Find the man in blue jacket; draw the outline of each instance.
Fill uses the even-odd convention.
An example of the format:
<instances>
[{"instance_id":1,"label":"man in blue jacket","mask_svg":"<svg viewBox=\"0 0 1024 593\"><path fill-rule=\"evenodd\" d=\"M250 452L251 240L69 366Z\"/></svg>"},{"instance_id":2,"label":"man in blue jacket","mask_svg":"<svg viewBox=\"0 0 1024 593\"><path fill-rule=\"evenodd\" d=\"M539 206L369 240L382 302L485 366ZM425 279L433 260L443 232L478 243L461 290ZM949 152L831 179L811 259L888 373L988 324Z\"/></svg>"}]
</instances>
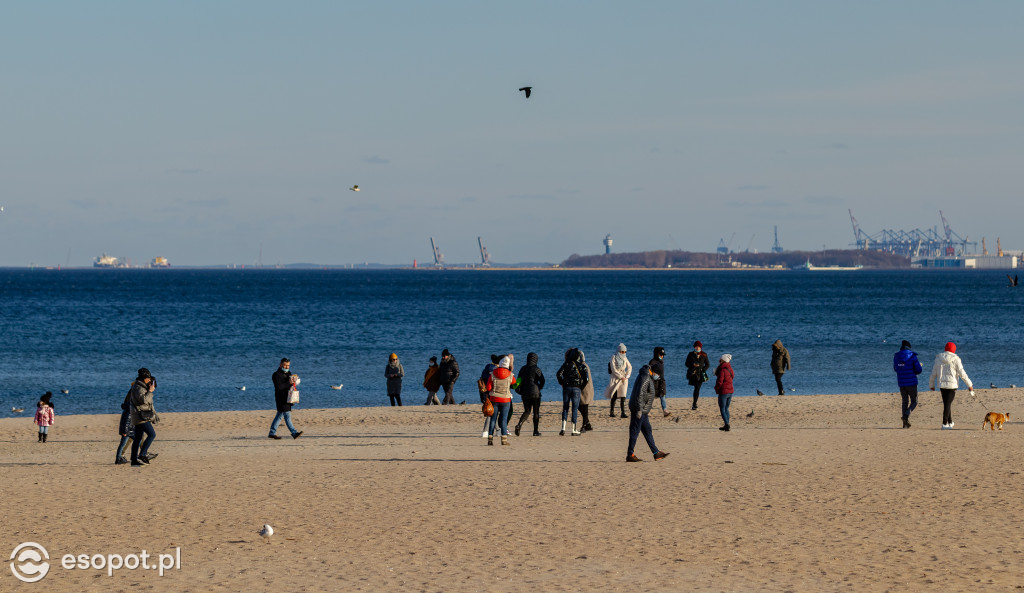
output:
<instances>
[{"instance_id":1,"label":"man in blue jacket","mask_svg":"<svg viewBox=\"0 0 1024 593\"><path fill-rule=\"evenodd\" d=\"M897 375L902 401L902 416L903 428L910 428L909 415L917 407L918 397L917 389L918 381L917 375L921 374L922 367L915 352L913 352L909 341L903 339L900 350L894 356L893 368Z\"/></svg>"}]
</instances>

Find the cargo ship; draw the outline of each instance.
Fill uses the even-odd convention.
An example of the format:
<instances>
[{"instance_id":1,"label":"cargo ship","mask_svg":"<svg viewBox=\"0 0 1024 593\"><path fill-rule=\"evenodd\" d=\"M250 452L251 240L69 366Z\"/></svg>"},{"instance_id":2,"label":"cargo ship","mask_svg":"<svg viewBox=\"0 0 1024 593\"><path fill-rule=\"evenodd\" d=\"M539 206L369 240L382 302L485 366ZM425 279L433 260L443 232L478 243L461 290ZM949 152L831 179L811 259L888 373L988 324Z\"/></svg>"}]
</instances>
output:
<instances>
[{"instance_id":1,"label":"cargo ship","mask_svg":"<svg viewBox=\"0 0 1024 593\"><path fill-rule=\"evenodd\" d=\"M113 268L122 267L117 257L110 256L105 253L95 259L93 266L96 268Z\"/></svg>"},{"instance_id":2,"label":"cargo ship","mask_svg":"<svg viewBox=\"0 0 1024 593\"><path fill-rule=\"evenodd\" d=\"M821 267L812 265L809 259L804 264L792 268L793 270L806 271L850 271L859 270L864 267L860 265L850 267L838 266L825 266Z\"/></svg>"},{"instance_id":3,"label":"cargo ship","mask_svg":"<svg viewBox=\"0 0 1024 593\"><path fill-rule=\"evenodd\" d=\"M158 256L159 257L154 258L150 264L150 268L167 268L171 267L170 263L166 258Z\"/></svg>"}]
</instances>

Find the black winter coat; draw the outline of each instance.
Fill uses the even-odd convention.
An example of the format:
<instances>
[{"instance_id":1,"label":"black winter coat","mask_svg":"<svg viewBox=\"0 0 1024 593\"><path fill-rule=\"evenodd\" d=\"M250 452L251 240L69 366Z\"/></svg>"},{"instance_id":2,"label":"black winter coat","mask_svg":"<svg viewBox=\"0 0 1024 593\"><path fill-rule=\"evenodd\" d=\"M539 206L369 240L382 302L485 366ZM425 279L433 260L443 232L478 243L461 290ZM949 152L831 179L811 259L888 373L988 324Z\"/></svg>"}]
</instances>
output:
<instances>
[{"instance_id":1,"label":"black winter coat","mask_svg":"<svg viewBox=\"0 0 1024 593\"><path fill-rule=\"evenodd\" d=\"M454 356L449 356L448 360L440 362L438 374L441 386L448 386L455 383L460 375L460 371L459 366Z\"/></svg>"},{"instance_id":2,"label":"black winter coat","mask_svg":"<svg viewBox=\"0 0 1024 593\"><path fill-rule=\"evenodd\" d=\"M703 351L699 353L691 351L687 356L685 363L687 369L686 376L689 384L695 386L704 382L703 375L710 366L709 360L707 354Z\"/></svg>"},{"instance_id":3,"label":"black winter coat","mask_svg":"<svg viewBox=\"0 0 1024 593\"><path fill-rule=\"evenodd\" d=\"M545 384L545 378L541 370L537 365L538 357L534 352L527 355L527 364L520 371L518 377L520 386L516 391L524 400L531 399L539 399L541 396L541 391Z\"/></svg>"},{"instance_id":4,"label":"black winter coat","mask_svg":"<svg viewBox=\"0 0 1024 593\"><path fill-rule=\"evenodd\" d=\"M662 360L655 358L650 360L647 366L659 375L659 379L656 381L652 380L654 388L655 398L662 397L666 397L667 389L664 368L664 364Z\"/></svg>"},{"instance_id":5,"label":"black winter coat","mask_svg":"<svg viewBox=\"0 0 1024 593\"><path fill-rule=\"evenodd\" d=\"M274 385L276 408L277 412L286 412L292 410L292 404L287 403L288 393L291 386L291 380L290 382L291 373L280 368L272 374L272 380Z\"/></svg>"}]
</instances>

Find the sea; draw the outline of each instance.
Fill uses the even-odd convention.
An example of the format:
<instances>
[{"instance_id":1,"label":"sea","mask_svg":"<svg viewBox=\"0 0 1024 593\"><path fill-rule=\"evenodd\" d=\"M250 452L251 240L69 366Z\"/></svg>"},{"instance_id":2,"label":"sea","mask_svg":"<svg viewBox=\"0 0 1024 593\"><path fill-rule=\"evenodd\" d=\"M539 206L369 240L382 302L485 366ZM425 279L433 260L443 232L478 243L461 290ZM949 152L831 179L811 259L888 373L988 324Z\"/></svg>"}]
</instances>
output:
<instances>
[{"instance_id":1,"label":"sea","mask_svg":"<svg viewBox=\"0 0 1024 593\"><path fill-rule=\"evenodd\" d=\"M518 366L534 351L548 380L544 400L561 400L554 376L569 347L584 351L600 395L608 381L607 363L621 341L636 370L650 359L655 346L664 347L668 396L689 397L691 390L684 378L684 361L695 340L701 340L713 364L723 352L732 354L737 397L776 392L769 366L772 342L780 338L791 352L792 368L783 378L789 395L896 393L892 359L902 340L910 340L924 367L923 390L935 356L953 341L976 387L1024 385L1024 288L1010 288L1004 272L959 270L857 271L510 270L168 269L2 269L0 279L0 416L19 406L30 416L41 393L52 391L58 415L116 413L139 367L147 367L159 381L155 397L157 411L273 410L272 374L285 356L302 379L299 409L388 405L384 372L390 353L397 353L406 371L402 397L404 405L423 405L427 395L421 384L430 358L449 348L459 362L463 374L455 389L456 402L478 403L475 381L491 354L515 353ZM713 396L712 385L705 385L703 395Z\"/></svg>"}]
</instances>

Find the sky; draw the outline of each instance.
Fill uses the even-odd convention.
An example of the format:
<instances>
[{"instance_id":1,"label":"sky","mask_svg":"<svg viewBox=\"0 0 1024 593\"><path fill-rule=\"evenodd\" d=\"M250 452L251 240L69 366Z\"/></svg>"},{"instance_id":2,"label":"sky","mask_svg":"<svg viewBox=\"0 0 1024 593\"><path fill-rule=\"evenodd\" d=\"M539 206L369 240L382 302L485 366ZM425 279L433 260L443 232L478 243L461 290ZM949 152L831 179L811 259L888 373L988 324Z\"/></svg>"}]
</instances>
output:
<instances>
[{"instance_id":1,"label":"sky","mask_svg":"<svg viewBox=\"0 0 1024 593\"><path fill-rule=\"evenodd\" d=\"M940 209L959 235L1024 250L1022 185L1024 162L1024 1L795 1L481 2L239 1L5 2L0 13L0 266L51 265L89 266L102 252L141 263L160 255L180 265L263 264L407 264L432 260L431 236L451 263L478 261L478 235L496 262L560 262L570 255L599 253L609 232L617 252L669 249L712 252L724 238L733 250L769 250L775 226L783 249L849 248L853 238L848 209L866 233L941 226ZM516 89L533 86L529 100Z\"/></svg>"}]
</instances>

